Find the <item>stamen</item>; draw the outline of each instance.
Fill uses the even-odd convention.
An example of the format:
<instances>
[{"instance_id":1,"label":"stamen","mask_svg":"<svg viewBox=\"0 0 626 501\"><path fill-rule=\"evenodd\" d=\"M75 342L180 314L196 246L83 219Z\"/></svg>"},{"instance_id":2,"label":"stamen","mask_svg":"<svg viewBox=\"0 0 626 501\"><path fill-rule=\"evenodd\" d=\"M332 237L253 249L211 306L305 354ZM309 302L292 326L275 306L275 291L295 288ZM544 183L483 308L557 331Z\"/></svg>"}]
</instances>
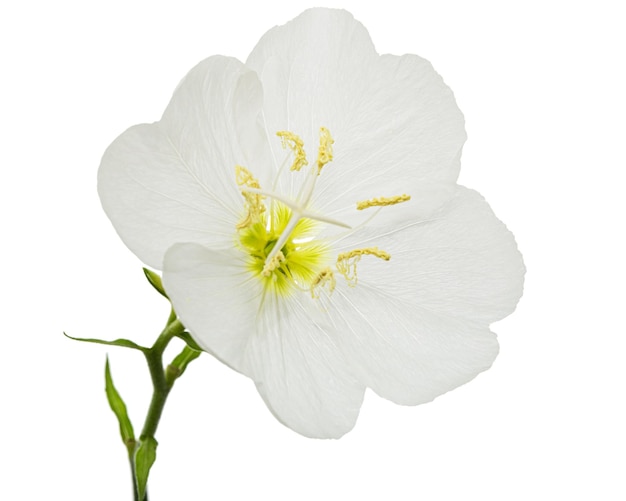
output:
<instances>
[{"instance_id":1,"label":"stamen","mask_svg":"<svg viewBox=\"0 0 626 501\"><path fill-rule=\"evenodd\" d=\"M325 269L321 271L318 275L312 282L310 287L311 297L315 299L319 299L321 292L321 288L327 286L328 292L330 295L334 290L336 285L336 281L333 273L330 267L326 267Z\"/></svg>"},{"instance_id":2,"label":"stamen","mask_svg":"<svg viewBox=\"0 0 626 501\"><path fill-rule=\"evenodd\" d=\"M242 189L242 195L245 200L246 215L242 219L235 227L239 230L248 227L257 222L261 219L261 215L266 209L263 201L265 197L259 193L255 193ZM237 185L249 188L260 189L259 181L244 167L237 165L235 167Z\"/></svg>"},{"instance_id":3,"label":"stamen","mask_svg":"<svg viewBox=\"0 0 626 501\"><path fill-rule=\"evenodd\" d=\"M334 142L333 138L332 138L328 129L324 127L320 127L320 143L317 160L318 174L319 175L323 166L333 160L333 150L332 146Z\"/></svg>"},{"instance_id":4,"label":"stamen","mask_svg":"<svg viewBox=\"0 0 626 501\"><path fill-rule=\"evenodd\" d=\"M290 168L293 171L299 171L304 165L308 165L308 163L304 149L304 144L301 138L292 132L286 131L278 131L276 135L281 138L283 148L287 148L291 149L295 156L294 161Z\"/></svg>"},{"instance_id":5,"label":"stamen","mask_svg":"<svg viewBox=\"0 0 626 501\"><path fill-rule=\"evenodd\" d=\"M338 254L336 266L339 272L345 277L348 282L348 285L354 287L357 283L358 279L357 274L357 264L363 255L371 255L389 262L391 256L387 252L380 250L376 247L371 247L369 248L357 249L344 253Z\"/></svg>"},{"instance_id":6,"label":"stamen","mask_svg":"<svg viewBox=\"0 0 626 501\"><path fill-rule=\"evenodd\" d=\"M285 261L285 255L280 251L275 254L271 260L268 260L263 268L262 275L268 278L274 270L279 267L281 262Z\"/></svg>"},{"instance_id":7,"label":"stamen","mask_svg":"<svg viewBox=\"0 0 626 501\"><path fill-rule=\"evenodd\" d=\"M410 195L404 194L391 197L380 197L362 201L357 202L357 210L361 210L376 206L388 206L398 204L407 201L411 199Z\"/></svg>"}]
</instances>

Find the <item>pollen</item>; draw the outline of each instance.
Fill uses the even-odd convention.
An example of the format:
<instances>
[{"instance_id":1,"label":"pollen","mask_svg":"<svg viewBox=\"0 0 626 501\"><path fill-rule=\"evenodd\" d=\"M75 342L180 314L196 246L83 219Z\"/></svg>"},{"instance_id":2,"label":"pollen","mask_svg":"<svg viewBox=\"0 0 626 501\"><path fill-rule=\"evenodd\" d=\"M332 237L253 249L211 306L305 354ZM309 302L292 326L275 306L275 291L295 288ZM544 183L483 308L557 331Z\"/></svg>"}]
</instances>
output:
<instances>
[{"instance_id":1,"label":"pollen","mask_svg":"<svg viewBox=\"0 0 626 501\"><path fill-rule=\"evenodd\" d=\"M299 171L303 166L308 165L308 163L304 149L304 144L302 139L294 133L287 131L278 131L276 135L281 138L283 148L290 148L294 154L294 161L290 168L291 171Z\"/></svg>"},{"instance_id":2,"label":"pollen","mask_svg":"<svg viewBox=\"0 0 626 501\"><path fill-rule=\"evenodd\" d=\"M324 127L320 127L320 142L317 159L318 175L320 174L323 167L328 163L333 160L333 149L334 139L332 138L328 129Z\"/></svg>"},{"instance_id":3,"label":"pollen","mask_svg":"<svg viewBox=\"0 0 626 501\"><path fill-rule=\"evenodd\" d=\"M362 201L358 201L356 205L357 210L361 210L376 206L387 206L394 205L408 201L411 199L411 195L403 194L390 197L380 197Z\"/></svg>"},{"instance_id":4,"label":"pollen","mask_svg":"<svg viewBox=\"0 0 626 501\"><path fill-rule=\"evenodd\" d=\"M332 271L330 267L327 267L318 274L312 282L310 287L311 297L318 300L321 294L321 289L325 287L327 288L329 294L332 294L335 288L336 284L336 280Z\"/></svg>"},{"instance_id":5,"label":"pollen","mask_svg":"<svg viewBox=\"0 0 626 501\"><path fill-rule=\"evenodd\" d=\"M262 213L266 210L263 201L265 196L255 193L253 193L242 190L242 195L245 200L244 208L245 206L246 213L236 226L238 230L249 227L261 220ZM237 185L241 187L260 189L259 181L244 167L237 165L235 168Z\"/></svg>"},{"instance_id":6,"label":"pollen","mask_svg":"<svg viewBox=\"0 0 626 501\"><path fill-rule=\"evenodd\" d=\"M353 287L357 284L358 279L357 274L357 264L363 255L372 255L385 261L389 261L391 257L390 254L375 247L370 247L368 248L356 249L338 255L336 265L337 269L346 279L349 285Z\"/></svg>"}]
</instances>

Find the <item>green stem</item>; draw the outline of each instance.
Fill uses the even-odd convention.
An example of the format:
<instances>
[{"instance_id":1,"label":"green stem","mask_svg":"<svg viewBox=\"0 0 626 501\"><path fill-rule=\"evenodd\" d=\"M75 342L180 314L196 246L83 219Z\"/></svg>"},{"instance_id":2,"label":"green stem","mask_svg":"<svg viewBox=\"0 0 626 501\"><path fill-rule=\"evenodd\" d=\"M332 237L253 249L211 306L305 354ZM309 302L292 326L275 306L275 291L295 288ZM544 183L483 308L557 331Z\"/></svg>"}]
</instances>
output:
<instances>
[{"instance_id":1,"label":"green stem","mask_svg":"<svg viewBox=\"0 0 626 501\"><path fill-rule=\"evenodd\" d=\"M147 441L152 441L156 444L154 437L169 393L173 385L173 381L167 381L162 359L164 352L172 338L179 336L184 332L184 327L178 319L172 310L166 326L151 348L143 350L149 369L153 386L153 394L141 434L138 441L128 447L134 491L134 501L148 501L147 489L139 500L139 482L137 474L136 456L143 443ZM144 477L143 482L147 482L147 477Z\"/></svg>"},{"instance_id":2,"label":"green stem","mask_svg":"<svg viewBox=\"0 0 626 501\"><path fill-rule=\"evenodd\" d=\"M140 437L140 441L150 437L154 438L167 398L172 385L167 383L162 360L162 356L165 349L173 337L182 334L184 327L175 317L166 327L154 344L145 354L149 369L153 385L153 393L152 398L143 428Z\"/></svg>"}]
</instances>

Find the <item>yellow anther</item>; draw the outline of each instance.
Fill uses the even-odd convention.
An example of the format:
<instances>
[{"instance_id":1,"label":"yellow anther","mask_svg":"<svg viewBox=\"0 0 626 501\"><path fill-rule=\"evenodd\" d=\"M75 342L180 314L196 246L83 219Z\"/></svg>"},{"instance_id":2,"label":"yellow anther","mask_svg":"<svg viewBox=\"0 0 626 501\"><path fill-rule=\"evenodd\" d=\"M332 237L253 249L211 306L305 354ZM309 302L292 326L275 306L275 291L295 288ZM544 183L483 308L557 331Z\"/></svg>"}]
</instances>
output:
<instances>
[{"instance_id":1,"label":"yellow anther","mask_svg":"<svg viewBox=\"0 0 626 501\"><path fill-rule=\"evenodd\" d=\"M324 127L320 127L320 143L318 153L317 163L318 171L318 175L323 167L323 166L333 160L333 150L332 146L334 142L333 138L332 138L328 129Z\"/></svg>"},{"instance_id":2,"label":"yellow anther","mask_svg":"<svg viewBox=\"0 0 626 501\"><path fill-rule=\"evenodd\" d=\"M276 135L281 138L283 148L287 148L291 149L295 156L294 161L290 168L293 171L299 171L304 165L308 165L308 163L304 149L304 144L301 138L292 132L286 131L278 131Z\"/></svg>"},{"instance_id":3,"label":"yellow anther","mask_svg":"<svg viewBox=\"0 0 626 501\"><path fill-rule=\"evenodd\" d=\"M239 186L243 186L260 189L260 185L257 179L253 176L249 170L242 166L236 164L235 169L236 177L236 181Z\"/></svg>"},{"instance_id":4,"label":"yellow anther","mask_svg":"<svg viewBox=\"0 0 626 501\"><path fill-rule=\"evenodd\" d=\"M390 254L375 247L368 247L370 248L355 249L348 252L343 253L339 254L337 260L340 261L348 260L355 257L360 257L364 255L372 255L376 257L380 258L386 261L390 260Z\"/></svg>"},{"instance_id":5,"label":"yellow anther","mask_svg":"<svg viewBox=\"0 0 626 501\"><path fill-rule=\"evenodd\" d=\"M265 210L265 205L262 203L265 197L259 194L242 191L242 195L245 200L246 215L242 219L235 227L239 230L248 227L257 222L261 219L261 215ZM257 179L244 167L236 165L235 170L236 174L235 178L238 186L244 186L250 188L260 189L260 185Z\"/></svg>"},{"instance_id":6,"label":"yellow anther","mask_svg":"<svg viewBox=\"0 0 626 501\"><path fill-rule=\"evenodd\" d=\"M269 277L273 271L277 269L284 260L285 262L285 256L280 250L269 262L265 264L264 269L263 267L262 276Z\"/></svg>"},{"instance_id":7,"label":"yellow anther","mask_svg":"<svg viewBox=\"0 0 626 501\"><path fill-rule=\"evenodd\" d=\"M389 262L391 256L387 252L380 250L376 247L371 247L369 248L357 249L344 253L338 254L336 266L338 271L345 277L348 282L348 285L353 286L357 285L357 264L363 255L371 255Z\"/></svg>"},{"instance_id":8,"label":"yellow anther","mask_svg":"<svg viewBox=\"0 0 626 501\"><path fill-rule=\"evenodd\" d=\"M326 286L330 295L334 290L336 285L336 281L333 273L330 267L327 267L323 270L322 270L312 282L310 287L311 297L315 299L319 298L321 294L321 290L320 289Z\"/></svg>"},{"instance_id":9,"label":"yellow anther","mask_svg":"<svg viewBox=\"0 0 626 501\"><path fill-rule=\"evenodd\" d=\"M392 197L380 197L362 201L357 202L357 210L361 210L376 206L388 206L397 204L408 201L411 199L410 195L405 194L401 195L397 195Z\"/></svg>"}]
</instances>

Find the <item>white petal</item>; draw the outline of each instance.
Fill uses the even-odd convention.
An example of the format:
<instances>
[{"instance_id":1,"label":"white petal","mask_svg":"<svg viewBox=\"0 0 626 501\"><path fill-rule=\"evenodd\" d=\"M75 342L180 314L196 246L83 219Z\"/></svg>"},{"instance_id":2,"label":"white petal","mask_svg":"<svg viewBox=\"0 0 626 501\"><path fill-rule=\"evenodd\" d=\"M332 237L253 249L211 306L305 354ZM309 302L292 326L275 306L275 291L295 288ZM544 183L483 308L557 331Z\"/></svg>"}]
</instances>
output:
<instances>
[{"instance_id":1,"label":"white petal","mask_svg":"<svg viewBox=\"0 0 626 501\"><path fill-rule=\"evenodd\" d=\"M278 139L273 137L276 131L288 130L297 134L304 140L310 163L314 162L317 154L319 127L324 126L329 127L333 135L349 126L349 115L342 111L346 106L346 95L352 93L363 94L361 88L368 85L365 79L368 64L376 60L377 56L366 29L345 11L326 9L309 9L286 25L273 28L263 36L248 58L246 65L256 71L262 81L264 89L264 117L269 137L273 138L275 157L279 159L285 156Z\"/></svg>"},{"instance_id":2,"label":"white petal","mask_svg":"<svg viewBox=\"0 0 626 501\"><path fill-rule=\"evenodd\" d=\"M487 327L471 321L437 314L400 295L388 296L360 281L352 291L341 285L335 290L332 304L341 320L336 321L341 327L337 339L345 355L349 359L351 369L361 381L381 396L400 404L415 405L426 402L473 379L476 375L490 367L498 352L497 340Z\"/></svg>"},{"instance_id":3,"label":"white petal","mask_svg":"<svg viewBox=\"0 0 626 501\"><path fill-rule=\"evenodd\" d=\"M214 251L194 243L186 243L173 245L165 255L163 275L163 283L174 308L182 322L191 333L200 346L236 370L242 371L244 356L250 337L254 335L262 292L259 281L254 279L247 269L241 253L234 249L227 251Z\"/></svg>"},{"instance_id":4,"label":"white petal","mask_svg":"<svg viewBox=\"0 0 626 501\"><path fill-rule=\"evenodd\" d=\"M426 60L413 55L397 56L383 55L370 68L371 73L365 77L371 85L363 97L363 104L351 111L350 128L335 137L335 160L323 171L314 201L319 210L342 220L354 221L356 201L405 194L411 195L412 209L416 215L426 216L452 196L459 170L462 147L466 138L463 117L450 90ZM394 221L400 212L392 209L383 212L381 220Z\"/></svg>"},{"instance_id":5,"label":"white petal","mask_svg":"<svg viewBox=\"0 0 626 501\"><path fill-rule=\"evenodd\" d=\"M303 435L316 438L338 438L352 429L358 416L364 393L364 386L349 372L348 363L336 345L336 330L327 312L323 312L308 295L301 301L297 298L267 297L258 321L257 334L250 339L247 354L247 372L257 383L257 387L269 408L282 423Z\"/></svg>"},{"instance_id":6,"label":"white petal","mask_svg":"<svg viewBox=\"0 0 626 501\"><path fill-rule=\"evenodd\" d=\"M354 225L367 216L353 211L357 201L378 197L407 193L413 196L414 209L426 215L449 198L451 189L458 175L460 155L465 138L464 121L450 90L428 62L416 56L378 56L364 27L343 10L311 9L286 25L269 30L245 63L258 72L265 89L264 115L268 133L286 128L302 136L311 162L315 160L319 126L328 127L335 140L335 159L323 169L313 203L316 209ZM286 172L280 185L288 192L295 174ZM275 157L282 158L279 142L274 140ZM397 212L387 211L382 218L393 218Z\"/></svg>"},{"instance_id":7,"label":"white petal","mask_svg":"<svg viewBox=\"0 0 626 501\"><path fill-rule=\"evenodd\" d=\"M297 298L276 298L268 294L264 297L260 282L249 273L239 251L212 251L196 244L176 244L166 254L163 278L165 288L182 322L202 347L233 368L252 378L269 408L281 422L303 435L320 438L338 438L354 426L363 399L364 387L348 371L346 362L329 333L333 329L328 317L308 296L306 302L300 303Z\"/></svg>"},{"instance_id":8,"label":"white petal","mask_svg":"<svg viewBox=\"0 0 626 501\"><path fill-rule=\"evenodd\" d=\"M217 56L207 59L192 69L178 87L160 123L132 127L117 138L104 154L98 176L98 189L104 209L124 242L144 262L155 268L161 269L164 252L169 246L179 241L196 242L215 247L223 247L232 243L233 229L243 209L243 202L235 181L234 165L249 165L257 159L264 164L267 152L265 139L257 121L262 99L262 91L256 76L236 60Z\"/></svg>"},{"instance_id":9,"label":"white petal","mask_svg":"<svg viewBox=\"0 0 626 501\"><path fill-rule=\"evenodd\" d=\"M360 278L386 295L397 295L435 313L474 320L486 325L503 318L513 312L522 294L525 270L523 260L512 234L496 216L480 194L472 190L459 186L453 199L439 211L426 220L412 218L393 227L370 226L364 231L355 233L340 244L347 248L377 246L392 254L389 262L375 263L362 261ZM368 275L368 266L373 273Z\"/></svg>"},{"instance_id":10,"label":"white petal","mask_svg":"<svg viewBox=\"0 0 626 501\"><path fill-rule=\"evenodd\" d=\"M428 221L411 220L394 228L372 227L352 235L341 242L347 248L378 247L391 255L389 262L365 255L358 264L358 284L351 289L340 279L336 290L329 299L343 329L338 340L360 380L384 397L403 404L418 404L465 383L490 366L498 351L497 338L487 329L490 323L507 315L513 310L522 293L524 270L523 261L511 234L476 192L459 187L455 198Z\"/></svg>"}]
</instances>

